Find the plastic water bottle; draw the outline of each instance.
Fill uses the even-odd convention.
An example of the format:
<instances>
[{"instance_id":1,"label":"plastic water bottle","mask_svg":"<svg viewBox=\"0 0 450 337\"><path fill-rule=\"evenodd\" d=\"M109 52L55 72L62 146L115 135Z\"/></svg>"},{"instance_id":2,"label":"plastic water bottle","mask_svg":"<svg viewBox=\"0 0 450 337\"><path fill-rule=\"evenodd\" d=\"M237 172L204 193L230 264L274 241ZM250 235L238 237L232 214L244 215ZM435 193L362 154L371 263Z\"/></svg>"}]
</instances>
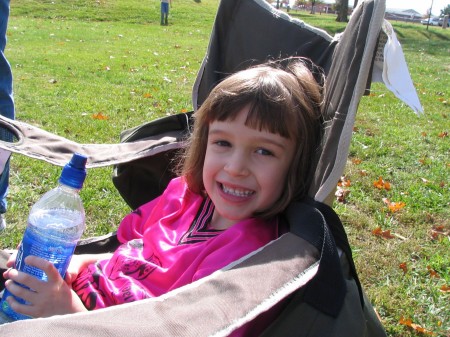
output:
<instances>
[{"instance_id":1,"label":"plastic water bottle","mask_svg":"<svg viewBox=\"0 0 450 337\"><path fill-rule=\"evenodd\" d=\"M58 186L44 194L38 202L32 207L28 219L28 224L19 248L15 264L15 269L32 275L46 282L47 276L42 270L25 264L24 260L29 255L41 257L53 263L63 278L65 274L76 246L85 228L85 212L79 193L86 176L86 171L85 167L87 160L85 156L75 153L71 160L63 169L60 177ZM5 289L1 303L1 311L14 320L26 319L30 317L14 312L6 301L7 296L14 296ZM18 301L27 304L22 298L14 297Z\"/></svg>"}]
</instances>

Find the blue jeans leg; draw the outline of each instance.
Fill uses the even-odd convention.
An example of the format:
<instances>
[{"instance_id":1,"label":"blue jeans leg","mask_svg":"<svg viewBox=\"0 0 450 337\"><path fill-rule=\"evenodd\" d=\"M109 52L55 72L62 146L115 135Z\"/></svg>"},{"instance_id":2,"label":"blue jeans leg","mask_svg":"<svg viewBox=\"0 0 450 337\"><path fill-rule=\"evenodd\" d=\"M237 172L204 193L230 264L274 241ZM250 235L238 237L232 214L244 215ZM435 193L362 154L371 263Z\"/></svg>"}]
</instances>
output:
<instances>
[{"instance_id":1,"label":"blue jeans leg","mask_svg":"<svg viewBox=\"0 0 450 337\"><path fill-rule=\"evenodd\" d=\"M161 3L161 25L167 25L168 23L169 4L170 3Z\"/></svg>"},{"instance_id":2,"label":"blue jeans leg","mask_svg":"<svg viewBox=\"0 0 450 337\"><path fill-rule=\"evenodd\" d=\"M13 90L13 82L11 68L4 54L7 39L6 34L9 15L9 6L10 0L0 0L0 114L11 119L15 117L14 111ZM9 174L9 160L3 172L0 176L0 213L5 213L7 205L6 198L8 190ZM13 141L13 135L7 130L0 129L0 139L6 141Z\"/></svg>"}]
</instances>

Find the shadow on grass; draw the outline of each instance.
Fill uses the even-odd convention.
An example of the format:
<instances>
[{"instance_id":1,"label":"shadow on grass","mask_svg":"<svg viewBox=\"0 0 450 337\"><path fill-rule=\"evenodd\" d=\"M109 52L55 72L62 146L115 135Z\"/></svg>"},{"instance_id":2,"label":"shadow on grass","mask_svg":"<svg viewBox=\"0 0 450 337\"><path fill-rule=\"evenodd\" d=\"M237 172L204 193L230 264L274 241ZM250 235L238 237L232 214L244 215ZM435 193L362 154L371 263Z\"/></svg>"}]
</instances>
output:
<instances>
[{"instance_id":1,"label":"shadow on grass","mask_svg":"<svg viewBox=\"0 0 450 337\"><path fill-rule=\"evenodd\" d=\"M434 39L442 41L450 41L450 35L446 32L440 27L431 27L427 30L425 26L420 25L406 24L398 24L398 23L394 25L394 29L398 38L399 38L400 42L402 38L411 38L413 37L429 39Z\"/></svg>"},{"instance_id":2,"label":"shadow on grass","mask_svg":"<svg viewBox=\"0 0 450 337\"><path fill-rule=\"evenodd\" d=\"M345 29L346 23L339 23L332 19L330 21L330 17L335 18L335 15L329 15L311 14L306 11L302 11L296 12L290 11L289 14L292 17L301 20L314 27L325 30L328 34L333 35L343 32Z\"/></svg>"}]
</instances>

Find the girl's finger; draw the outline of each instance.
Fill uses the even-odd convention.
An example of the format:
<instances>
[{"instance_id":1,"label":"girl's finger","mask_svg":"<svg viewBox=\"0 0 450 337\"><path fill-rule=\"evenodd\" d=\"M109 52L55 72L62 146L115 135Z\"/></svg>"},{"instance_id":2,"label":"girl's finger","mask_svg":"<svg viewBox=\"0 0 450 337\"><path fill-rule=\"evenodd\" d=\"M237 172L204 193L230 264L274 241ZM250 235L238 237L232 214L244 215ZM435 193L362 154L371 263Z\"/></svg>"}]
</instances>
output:
<instances>
[{"instance_id":1,"label":"girl's finger","mask_svg":"<svg viewBox=\"0 0 450 337\"><path fill-rule=\"evenodd\" d=\"M15 282L10 279L5 282L5 286L8 291L13 295L24 300L24 301L29 302L34 298L35 292L29 288L23 286Z\"/></svg>"},{"instance_id":2,"label":"girl's finger","mask_svg":"<svg viewBox=\"0 0 450 337\"><path fill-rule=\"evenodd\" d=\"M17 250L15 250L8 259L7 264L6 262L7 267L11 268L12 267L14 266L17 255Z\"/></svg>"},{"instance_id":3,"label":"girl's finger","mask_svg":"<svg viewBox=\"0 0 450 337\"><path fill-rule=\"evenodd\" d=\"M18 270L11 268L12 269L8 269L4 274L4 277L10 280L23 285L27 287L33 288L33 286L35 286L36 281L39 281L34 276L27 274L23 272L19 272Z\"/></svg>"},{"instance_id":4,"label":"girl's finger","mask_svg":"<svg viewBox=\"0 0 450 337\"><path fill-rule=\"evenodd\" d=\"M16 300L13 296L8 296L6 300L11 308L11 309L20 314L32 317L35 317L34 312L34 307L30 305L26 304L22 304Z\"/></svg>"},{"instance_id":5,"label":"girl's finger","mask_svg":"<svg viewBox=\"0 0 450 337\"><path fill-rule=\"evenodd\" d=\"M53 282L60 281L61 277L58 271L51 262L39 257L30 255L26 257L25 262L25 263L29 265L37 268L43 271L47 276L48 283L49 282Z\"/></svg>"}]
</instances>

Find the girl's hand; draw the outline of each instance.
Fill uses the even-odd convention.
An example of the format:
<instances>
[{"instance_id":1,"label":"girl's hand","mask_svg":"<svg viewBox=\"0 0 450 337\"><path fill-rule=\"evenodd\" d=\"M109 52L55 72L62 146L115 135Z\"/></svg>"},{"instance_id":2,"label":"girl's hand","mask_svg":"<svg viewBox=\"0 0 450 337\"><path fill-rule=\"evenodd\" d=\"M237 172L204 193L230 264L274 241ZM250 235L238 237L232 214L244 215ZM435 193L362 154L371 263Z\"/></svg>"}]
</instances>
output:
<instances>
[{"instance_id":1,"label":"girl's hand","mask_svg":"<svg viewBox=\"0 0 450 337\"><path fill-rule=\"evenodd\" d=\"M92 264L98 261L98 260L107 259L111 258L112 254L110 253L104 253L102 254L91 254L73 255L70 263L65 275L64 279L68 285L71 285L75 280L80 272L88 267L88 265Z\"/></svg>"},{"instance_id":2,"label":"girl's hand","mask_svg":"<svg viewBox=\"0 0 450 337\"><path fill-rule=\"evenodd\" d=\"M41 269L47 276L47 282L38 279L31 275L12 269L7 270L3 276L8 279L5 284L6 288L14 295L28 302L30 304L21 304L15 300L12 296L7 297L7 301L13 310L22 314L33 317L46 317L83 311L87 311L80 299L67 283L63 280L58 271L51 262L35 256L28 256L25 260L26 264ZM19 283L29 288L29 290L15 283Z\"/></svg>"},{"instance_id":3,"label":"girl's hand","mask_svg":"<svg viewBox=\"0 0 450 337\"><path fill-rule=\"evenodd\" d=\"M6 265L8 268L12 268L13 267L17 256L17 252L19 251L15 250L14 251L10 256L7 261Z\"/></svg>"},{"instance_id":4,"label":"girl's hand","mask_svg":"<svg viewBox=\"0 0 450 337\"><path fill-rule=\"evenodd\" d=\"M86 267L86 263L83 255L73 255L71 259L70 263L65 275L64 279L66 283L70 286L75 280L80 272Z\"/></svg>"}]
</instances>

